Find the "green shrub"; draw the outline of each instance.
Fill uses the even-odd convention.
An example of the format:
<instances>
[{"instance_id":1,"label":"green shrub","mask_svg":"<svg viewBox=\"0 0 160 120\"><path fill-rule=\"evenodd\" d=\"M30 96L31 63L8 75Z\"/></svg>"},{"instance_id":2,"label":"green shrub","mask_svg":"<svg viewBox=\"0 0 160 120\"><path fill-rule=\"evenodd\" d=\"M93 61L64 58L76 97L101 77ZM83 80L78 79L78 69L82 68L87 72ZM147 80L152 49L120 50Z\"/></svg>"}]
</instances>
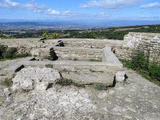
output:
<instances>
[{"instance_id":1,"label":"green shrub","mask_svg":"<svg viewBox=\"0 0 160 120\"><path fill-rule=\"evenodd\" d=\"M77 61L78 61L78 58L75 58L72 60Z\"/></svg>"},{"instance_id":2,"label":"green shrub","mask_svg":"<svg viewBox=\"0 0 160 120\"><path fill-rule=\"evenodd\" d=\"M42 38L51 39L55 39L59 38L59 34L55 32L54 32L51 34L48 33L48 31L44 31L42 35L41 36Z\"/></svg>"},{"instance_id":3,"label":"green shrub","mask_svg":"<svg viewBox=\"0 0 160 120\"><path fill-rule=\"evenodd\" d=\"M137 71L139 73L144 77L147 79L148 79L157 84L160 85L160 63L154 62L152 61L151 63L149 60L149 55L145 54L143 53L145 52L141 52L137 51L137 53L132 56L130 61L122 60L121 61L123 62L124 66L125 66L132 69Z\"/></svg>"},{"instance_id":4,"label":"green shrub","mask_svg":"<svg viewBox=\"0 0 160 120\"><path fill-rule=\"evenodd\" d=\"M8 48L8 46L2 45L0 45L0 61L8 60L9 59L17 58L26 57L30 55L27 53L17 54L17 48L14 47Z\"/></svg>"},{"instance_id":5,"label":"green shrub","mask_svg":"<svg viewBox=\"0 0 160 120\"><path fill-rule=\"evenodd\" d=\"M132 69L137 70L143 69L144 70L148 70L149 64L149 57L148 53L147 56L144 52L140 51L136 51L132 53L134 54L131 56L131 65Z\"/></svg>"},{"instance_id":6,"label":"green shrub","mask_svg":"<svg viewBox=\"0 0 160 120\"><path fill-rule=\"evenodd\" d=\"M15 58L16 56L17 48L11 47L13 48L10 48L6 51L5 56L5 58Z\"/></svg>"},{"instance_id":7,"label":"green shrub","mask_svg":"<svg viewBox=\"0 0 160 120\"><path fill-rule=\"evenodd\" d=\"M149 75L152 79L156 79L156 80L160 81L160 65L157 63L151 63L149 67Z\"/></svg>"},{"instance_id":8,"label":"green shrub","mask_svg":"<svg viewBox=\"0 0 160 120\"><path fill-rule=\"evenodd\" d=\"M8 47L4 45L0 45L0 59L3 59L4 57L4 55Z\"/></svg>"}]
</instances>

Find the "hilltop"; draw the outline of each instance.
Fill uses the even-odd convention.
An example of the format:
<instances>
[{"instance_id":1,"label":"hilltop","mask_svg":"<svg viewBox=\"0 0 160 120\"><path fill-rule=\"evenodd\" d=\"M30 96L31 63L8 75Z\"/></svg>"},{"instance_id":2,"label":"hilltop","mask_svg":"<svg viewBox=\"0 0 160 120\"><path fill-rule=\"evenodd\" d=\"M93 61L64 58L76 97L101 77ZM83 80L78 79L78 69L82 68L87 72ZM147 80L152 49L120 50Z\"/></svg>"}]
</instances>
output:
<instances>
[{"instance_id":1,"label":"hilltop","mask_svg":"<svg viewBox=\"0 0 160 120\"><path fill-rule=\"evenodd\" d=\"M11 120L15 119L22 120L78 120L127 120L159 120L160 116L160 87L158 86L160 81L159 67L160 55L159 47L160 39L160 34L156 33L146 33L130 32L129 34L125 35L124 40L94 39L79 39L75 38L65 39L48 39L30 38L8 39L4 39L0 40L1 47L0 51L1 55L0 68L0 119L5 120ZM120 61L126 60L124 66ZM124 67L128 66L134 70ZM129 56L133 53L134 56Z\"/></svg>"}]
</instances>

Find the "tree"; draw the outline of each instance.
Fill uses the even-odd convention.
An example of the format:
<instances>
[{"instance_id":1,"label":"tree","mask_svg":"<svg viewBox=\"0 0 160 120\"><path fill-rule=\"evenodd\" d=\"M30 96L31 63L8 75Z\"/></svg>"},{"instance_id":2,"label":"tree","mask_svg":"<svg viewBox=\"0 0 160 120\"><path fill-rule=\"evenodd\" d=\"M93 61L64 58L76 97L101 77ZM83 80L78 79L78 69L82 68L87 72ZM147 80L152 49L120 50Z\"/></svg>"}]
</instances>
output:
<instances>
[{"instance_id":1,"label":"tree","mask_svg":"<svg viewBox=\"0 0 160 120\"><path fill-rule=\"evenodd\" d=\"M44 31L42 35L43 38L48 38L48 31Z\"/></svg>"},{"instance_id":2,"label":"tree","mask_svg":"<svg viewBox=\"0 0 160 120\"><path fill-rule=\"evenodd\" d=\"M52 39L57 39L59 37L58 33L55 32L51 34L50 37Z\"/></svg>"}]
</instances>

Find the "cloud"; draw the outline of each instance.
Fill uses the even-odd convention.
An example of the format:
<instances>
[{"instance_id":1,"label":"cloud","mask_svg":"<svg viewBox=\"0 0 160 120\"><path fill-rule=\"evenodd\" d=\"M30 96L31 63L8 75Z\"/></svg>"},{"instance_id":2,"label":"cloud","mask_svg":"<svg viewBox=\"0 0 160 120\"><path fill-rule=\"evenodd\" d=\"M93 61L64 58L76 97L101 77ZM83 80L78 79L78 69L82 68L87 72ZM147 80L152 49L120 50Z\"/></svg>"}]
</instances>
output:
<instances>
[{"instance_id":1,"label":"cloud","mask_svg":"<svg viewBox=\"0 0 160 120\"><path fill-rule=\"evenodd\" d=\"M73 11L68 10L62 11L55 10L46 6L41 4L38 4L34 1L36 0L30 0L30 2L26 3L14 2L14 0L0 0L0 8L15 9L19 9L33 11L31 12L38 13L48 15L49 15L50 19L52 17L61 18L66 17L70 18L71 17L76 17L83 16L84 14L79 12Z\"/></svg>"},{"instance_id":2,"label":"cloud","mask_svg":"<svg viewBox=\"0 0 160 120\"><path fill-rule=\"evenodd\" d=\"M56 15L60 14L60 12L52 9L50 8L45 11L47 15L48 14L52 15Z\"/></svg>"},{"instance_id":3,"label":"cloud","mask_svg":"<svg viewBox=\"0 0 160 120\"><path fill-rule=\"evenodd\" d=\"M160 8L160 2L155 2L147 4L141 6L141 8L147 9L148 8Z\"/></svg>"},{"instance_id":4,"label":"cloud","mask_svg":"<svg viewBox=\"0 0 160 120\"><path fill-rule=\"evenodd\" d=\"M2 2L0 2L0 7L3 8L8 8L12 7L13 8L19 6L19 3L17 2L13 2L9 0L2 0Z\"/></svg>"},{"instance_id":5,"label":"cloud","mask_svg":"<svg viewBox=\"0 0 160 120\"><path fill-rule=\"evenodd\" d=\"M24 9L29 10L34 12L35 13L41 13L51 15L56 15L60 14L60 12L51 8L48 8L47 6L35 3L35 1L33 0L31 2L24 4L12 1L13 0L2 0L0 3L0 8L9 8Z\"/></svg>"},{"instance_id":6,"label":"cloud","mask_svg":"<svg viewBox=\"0 0 160 120\"><path fill-rule=\"evenodd\" d=\"M138 3L139 2L143 1L144 0L92 0L90 1L85 4L80 6L82 8L96 7L101 8L115 9L126 8L134 5Z\"/></svg>"},{"instance_id":7,"label":"cloud","mask_svg":"<svg viewBox=\"0 0 160 120\"><path fill-rule=\"evenodd\" d=\"M92 15L94 17L98 19L103 19L107 17L107 19L110 15L106 13L102 12L98 13L96 13Z\"/></svg>"}]
</instances>

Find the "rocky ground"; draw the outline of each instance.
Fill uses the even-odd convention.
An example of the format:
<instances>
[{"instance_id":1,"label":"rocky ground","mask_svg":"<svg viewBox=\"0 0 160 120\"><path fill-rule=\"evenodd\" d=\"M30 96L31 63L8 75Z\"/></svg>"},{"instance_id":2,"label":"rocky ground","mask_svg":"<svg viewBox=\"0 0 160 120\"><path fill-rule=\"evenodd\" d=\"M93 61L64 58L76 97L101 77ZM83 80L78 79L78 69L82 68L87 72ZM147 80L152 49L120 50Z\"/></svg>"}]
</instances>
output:
<instances>
[{"instance_id":1,"label":"rocky ground","mask_svg":"<svg viewBox=\"0 0 160 120\"><path fill-rule=\"evenodd\" d=\"M42 60L29 61L33 58L30 57L0 62L0 120L160 120L160 87L142 77L134 71L123 68L121 64L116 57L108 48L105 53L105 61L100 62L90 61L76 61L61 60L56 61ZM65 39L64 42L67 47L71 47L73 46L78 50L80 46L88 49L93 52L93 47L99 54L106 45L113 47L123 44L119 41L95 40L95 43L88 39L84 40L74 40ZM44 48L48 48L55 43L57 43L57 40L49 40L44 44L39 42L38 39L33 40L27 39L22 40L22 43L20 39L11 41L10 40L2 41L1 43L16 47L16 45L30 47L26 50ZM65 47L63 48L57 48L62 54L67 55L64 53ZM4 84L2 81L6 78L7 82ZM77 54L82 55L78 51ZM126 74L124 78L124 70ZM73 50L68 49L67 50L73 51ZM13 41L15 41L13 45Z\"/></svg>"},{"instance_id":2,"label":"rocky ground","mask_svg":"<svg viewBox=\"0 0 160 120\"><path fill-rule=\"evenodd\" d=\"M69 86L62 86L57 84L53 84L49 89L39 89L35 88L29 89L19 90L15 92L11 92L13 86L9 89L7 89L3 86L0 87L1 92L0 97L0 119L5 120L99 120L159 120L160 116L160 102L159 104L160 98L160 87L150 82L139 75L133 71L125 69L126 73L127 73L128 77L127 81L123 83L117 83L114 88L110 88L106 90L98 90L91 86L85 86L85 88L77 87L73 85ZM45 78L43 74L37 79ZM22 77L27 79L27 76L22 76L16 78L20 78ZM30 69L29 71L34 74ZM17 76L21 73L17 73ZM22 72L25 74L26 72ZM33 78L34 81L34 75Z\"/></svg>"}]
</instances>

